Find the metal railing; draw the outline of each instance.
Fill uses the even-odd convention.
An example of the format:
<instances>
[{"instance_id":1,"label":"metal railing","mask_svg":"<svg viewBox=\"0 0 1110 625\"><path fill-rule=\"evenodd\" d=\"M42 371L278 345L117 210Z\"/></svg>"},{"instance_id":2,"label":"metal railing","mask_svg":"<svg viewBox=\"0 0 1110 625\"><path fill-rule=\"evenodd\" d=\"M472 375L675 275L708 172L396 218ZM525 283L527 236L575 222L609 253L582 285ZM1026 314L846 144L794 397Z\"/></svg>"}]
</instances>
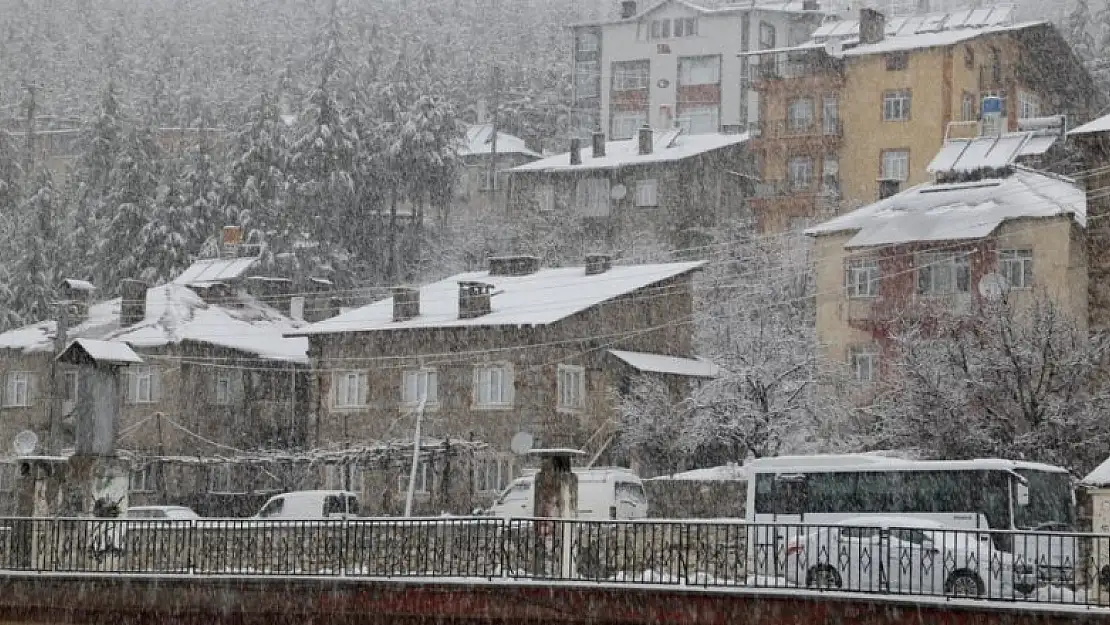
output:
<instances>
[{"instance_id":1,"label":"metal railing","mask_svg":"<svg viewBox=\"0 0 1110 625\"><path fill-rule=\"evenodd\" d=\"M429 519L375 519L273 522L246 520L160 521L85 519L0 519L0 570L39 573L77 573L179 575L334 576L380 578L432 578L458 581L492 579L676 585L723 588L770 588L908 596L960 597L1019 602L1110 606L1110 534L1051 532L988 531L832 525L751 524L740 521L587 521L450 517Z\"/></svg>"},{"instance_id":2,"label":"metal railing","mask_svg":"<svg viewBox=\"0 0 1110 625\"><path fill-rule=\"evenodd\" d=\"M822 138L839 139L843 133L842 123L838 120L831 119L819 120L813 119L808 121L804 120L764 120L751 124L749 132L755 137L763 139L803 138Z\"/></svg>"}]
</instances>

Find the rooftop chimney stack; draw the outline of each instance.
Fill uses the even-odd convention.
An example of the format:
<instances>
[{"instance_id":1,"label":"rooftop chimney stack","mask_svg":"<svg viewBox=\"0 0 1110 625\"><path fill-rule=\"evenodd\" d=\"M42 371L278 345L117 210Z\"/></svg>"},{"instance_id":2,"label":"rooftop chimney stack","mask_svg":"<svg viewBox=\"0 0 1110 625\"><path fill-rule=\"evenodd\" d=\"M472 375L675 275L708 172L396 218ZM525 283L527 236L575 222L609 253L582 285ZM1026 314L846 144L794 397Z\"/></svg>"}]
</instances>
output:
<instances>
[{"instance_id":1,"label":"rooftop chimney stack","mask_svg":"<svg viewBox=\"0 0 1110 625\"><path fill-rule=\"evenodd\" d=\"M420 292L418 289L406 287L393 287L393 321L405 321L419 316L420 312Z\"/></svg>"},{"instance_id":2,"label":"rooftop chimney stack","mask_svg":"<svg viewBox=\"0 0 1110 625\"><path fill-rule=\"evenodd\" d=\"M120 318L121 327L128 327L140 322L145 318L147 285L140 280L124 279L120 284L121 307Z\"/></svg>"},{"instance_id":3,"label":"rooftop chimney stack","mask_svg":"<svg viewBox=\"0 0 1110 625\"><path fill-rule=\"evenodd\" d=\"M491 312L491 299L492 285L479 282L464 281L459 283L459 319L469 319L483 316Z\"/></svg>"},{"instance_id":4,"label":"rooftop chimney stack","mask_svg":"<svg viewBox=\"0 0 1110 625\"><path fill-rule=\"evenodd\" d=\"M604 273L611 269L612 259L611 255L605 254L587 254L585 260L585 275L596 275Z\"/></svg>"},{"instance_id":5,"label":"rooftop chimney stack","mask_svg":"<svg viewBox=\"0 0 1110 625\"><path fill-rule=\"evenodd\" d=\"M816 0L803 0L803 5L802 7L803 11L820 11L820 3Z\"/></svg>"},{"instance_id":6,"label":"rooftop chimney stack","mask_svg":"<svg viewBox=\"0 0 1110 625\"><path fill-rule=\"evenodd\" d=\"M638 129L638 153L641 155L647 155L652 153L653 149L653 130L649 125L645 124Z\"/></svg>"},{"instance_id":7,"label":"rooftop chimney stack","mask_svg":"<svg viewBox=\"0 0 1110 625\"><path fill-rule=\"evenodd\" d=\"M884 14L874 9L865 7L860 9L860 40L861 44L875 44L883 41L885 34L885 18Z\"/></svg>"},{"instance_id":8,"label":"rooftop chimney stack","mask_svg":"<svg viewBox=\"0 0 1110 625\"><path fill-rule=\"evenodd\" d=\"M238 251L242 241L242 229L237 226L225 226L222 231L221 254L224 258L234 258L238 256Z\"/></svg>"},{"instance_id":9,"label":"rooftop chimney stack","mask_svg":"<svg viewBox=\"0 0 1110 625\"><path fill-rule=\"evenodd\" d=\"M621 19L629 19L634 17L637 12L637 3L633 0L622 0L620 7L620 15Z\"/></svg>"},{"instance_id":10,"label":"rooftop chimney stack","mask_svg":"<svg viewBox=\"0 0 1110 625\"><path fill-rule=\"evenodd\" d=\"M501 256L488 258L488 271L490 276L524 276L536 273L539 269L540 260L537 256L522 255L517 256Z\"/></svg>"},{"instance_id":11,"label":"rooftop chimney stack","mask_svg":"<svg viewBox=\"0 0 1110 625\"><path fill-rule=\"evenodd\" d=\"M570 165L581 165L580 139L578 138L572 138L570 141Z\"/></svg>"},{"instance_id":12,"label":"rooftop chimney stack","mask_svg":"<svg viewBox=\"0 0 1110 625\"><path fill-rule=\"evenodd\" d=\"M592 152L593 158L600 158L606 155L605 135L600 131L595 131L592 135Z\"/></svg>"}]
</instances>

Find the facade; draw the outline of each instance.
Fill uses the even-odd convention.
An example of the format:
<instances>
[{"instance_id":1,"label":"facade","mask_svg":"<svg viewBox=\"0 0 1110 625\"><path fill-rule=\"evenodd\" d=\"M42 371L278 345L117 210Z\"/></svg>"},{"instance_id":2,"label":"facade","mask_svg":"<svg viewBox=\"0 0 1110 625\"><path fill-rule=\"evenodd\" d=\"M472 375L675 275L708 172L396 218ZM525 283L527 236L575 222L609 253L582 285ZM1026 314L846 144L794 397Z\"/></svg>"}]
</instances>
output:
<instances>
[{"instance_id":1,"label":"facade","mask_svg":"<svg viewBox=\"0 0 1110 625\"><path fill-rule=\"evenodd\" d=\"M536 447L576 447L602 459L615 430L611 401L635 370L659 375L663 383L679 385L715 375L715 367L693 355L691 324L679 322L693 313L692 276L701 263L611 266L607 256L590 256L585 267L541 268L535 256L491 258L489 271L461 274L418 288L397 288L392 297L304 328L292 334L309 337L312 362L319 373L314 398L320 447L342 450L371 441L412 438L419 415L422 435L434 440L484 446L470 464L423 457L417 474L418 507L424 512L469 511L475 505L486 503L520 471L521 461L510 453L510 443L516 432L532 433ZM408 461L363 472L359 488L371 514L398 513L403 505L409 470Z\"/></svg>"},{"instance_id":2,"label":"facade","mask_svg":"<svg viewBox=\"0 0 1110 625\"><path fill-rule=\"evenodd\" d=\"M579 150L577 140L572 140L572 151L517 167L510 171L509 214L534 223L536 229L560 232L578 241L586 251L633 247L644 236L678 250L699 246L704 229L724 221L744 217L745 199L751 190L751 166L746 148L748 134L720 134L688 135L678 128L659 132L643 126L633 140L605 141L601 133L594 133L591 146Z\"/></svg>"},{"instance_id":3,"label":"facade","mask_svg":"<svg viewBox=\"0 0 1110 625\"><path fill-rule=\"evenodd\" d=\"M133 462L132 503L161 503L169 500L218 511L220 498L228 499L257 487L247 484L233 493L219 484L228 468L209 470L208 463L190 461L187 468L176 459L227 457L229 450L301 449L310 444L307 340L283 337L283 333L304 324L277 309L288 305L265 295L251 295L252 283L245 278L255 264L255 258L223 258L198 261L173 283L152 287L133 280L120 285L121 298L94 303L95 292L87 282L69 281L62 287L68 302L64 338L58 339L58 320L48 320L0 334L0 379L4 380L0 408L0 440L11 441L22 429L35 432L51 453L63 453L74 446L74 410L94 398L81 396L81 368L54 362L63 345L75 339L92 339L131 346L143 363L124 367L120 388L117 448ZM0 489L11 481L0 477Z\"/></svg>"},{"instance_id":4,"label":"facade","mask_svg":"<svg viewBox=\"0 0 1110 625\"><path fill-rule=\"evenodd\" d=\"M762 181L751 204L754 216L764 231L780 231L805 222L813 223L930 179L926 166L951 132L979 132L977 127L991 112L982 103L996 98L1002 115L993 132L1018 129L1019 120L1063 114L1071 125L1089 118L1102 100L1087 72L1052 25L1039 22L1013 23L1011 7L891 19L865 8L859 20L830 21L815 31L812 40L798 47L753 54L753 87L760 93L763 116L753 133L752 148L760 162Z\"/></svg>"},{"instance_id":5,"label":"facade","mask_svg":"<svg viewBox=\"0 0 1110 625\"><path fill-rule=\"evenodd\" d=\"M1082 325L1086 323L1088 311L1086 200L1082 190L1069 178L1013 166L952 181L926 183L828 221L806 231L815 238L817 337L825 364L841 363L862 388L879 379L894 324L902 319L973 311L982 298L1004 290L1009 301L1019 307L1045 296Z\"/></svg>"},{"instance_id":6,"label":"facade","mask_svg":"<svg viewBox=\"0 0 1110 625\"><path fill-rule=\"evenodd\" d=\"M623 2L619 19L574 26L574 105L580 137L600 129L611 140L629 139L644 123L663 130L677 126L692 134L741 130L758 117L758 103L744 79L748 60L736 56L737 48L744 51L793 45L805 41L823 18L818 1L765 1L711 9L683 0L665 0L649 6L637 6L636 2Z\"/></svg>"},{"instance_id":7,"label":"facade","mask_svg":"<svg viewBox=\"0 0 1110 625\"><path fill-rule=\"evenodd\" d=\"M1092 121L1069 132L1069 138L1084 152L1083 183L1086 191L1088 224L1086 231L1088 275L1088 329L1092 332L1103 332L1110 329L1110 219L1110 199L1104 191L1110 186L1110 173L1105 166L1110 160L1110 114Z\"/></svg>"},{"instance_id":8,"label":"facade","mask_svg":"<svg viewBox=\"0 0 1110 625\"><path fill-rule=\"evenodd\" d=\"M496 133L496 146L493 139L494 131L492 124L476 124L468 127L458 152L462 165L456 191L457 204L469 216L477 216L487 209L504 209L507 185L505 172L511 168L542 158L540 154L528 148L524 140L503 132ZM491 166L494 173L492 184L490 180Z\"/></svg>"}]
</instances>

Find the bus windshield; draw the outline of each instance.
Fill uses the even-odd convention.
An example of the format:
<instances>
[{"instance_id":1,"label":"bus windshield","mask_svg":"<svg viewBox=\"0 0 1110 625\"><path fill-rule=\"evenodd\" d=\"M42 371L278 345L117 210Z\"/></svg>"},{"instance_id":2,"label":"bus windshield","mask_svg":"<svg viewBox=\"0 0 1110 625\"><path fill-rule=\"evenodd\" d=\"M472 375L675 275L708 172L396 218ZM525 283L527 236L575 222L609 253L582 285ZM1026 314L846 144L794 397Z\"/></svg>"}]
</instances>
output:
<instances>
[{"instance_id":1,"label":"bus windshield","mask_svg":"<svg viewBox=\"0 0 1110 625\"><path fill-rule=\"evenodd\" d=\"M1014 523L1016 529L1028 530L1065 531L1073 529L1075 525L1074 512L1072 504L1073 491L1070 474L1021 469L1016 471L1028 481L1029 493L1029 503L1025 506L1016 505L1016 496L1014 510Z\"/></svg>"}]
</instances>

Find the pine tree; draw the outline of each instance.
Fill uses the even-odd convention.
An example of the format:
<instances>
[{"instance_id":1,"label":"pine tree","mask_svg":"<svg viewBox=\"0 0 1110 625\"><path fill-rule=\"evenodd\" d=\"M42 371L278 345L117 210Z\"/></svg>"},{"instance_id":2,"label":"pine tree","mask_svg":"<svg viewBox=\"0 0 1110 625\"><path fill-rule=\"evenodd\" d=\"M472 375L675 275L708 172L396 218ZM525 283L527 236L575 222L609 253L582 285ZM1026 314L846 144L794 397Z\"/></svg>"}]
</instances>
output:
<instances>
[{"instance_id":1,"label":"pine tree","mask_svg":"<svg viewBox=\"0 0 1110 625\"><path fill-rule=\"evenodd\" d=\"M1099 35L1097 46L1097 54L1093 64L1092 72L1095 78L1101 85L1104 91L1110 86L1110 0L1107 0L1097 15L1097 31Z\"/></svg>"},{"instance_id":2,"label":"pine tree","mask_svg":"<svg viewBox=\"0 0 1110 625\"><path fill-rule=\"evenodd\" d=\"M43 169L38 173L33 191L20 206L20 213L29 216L17 239L22 243L19 260L14 266L11 299L15 310L25 321L37 321L50 318L55 289L60 280L58 257L61 225L59 204L49 170Z\"/></svg>"},{"instance_id":3,"label":"pine tree","mask_svg":"<svg viewBox=\"0 0 1110 625\"><path fill-rule=\"evenodd\" d=\"M1093 60L1095 51L1095 41L1090 32L1090 25L1092 21L1092 15L1089 7L1088 0L1076 0L1072 10L1068 17L1067 26L1067 39L1077 56L1084 62L1089 62Z\"/></svg>"},{"instance_id":4,"label":"pine tree","mask_svg":"<svg viewBox=\"0 0 1110 625\"><path fill-rule=\"evenodd\" d=\"M140 256L141 251L136 246L142 231L151 218L159 180L157 167L158 151L151 132L146 129L129 129L125 136L122 148L109 175L108 190L103 203L112 211L105 220L108 224L106 239L98 260L96 275L99 283L105 285L105 290L116 290L121 279L141 277L147 270L147 259Z\"/></svg>"},{"instance_id":5,"label":"pine tree","mask_svg":"<svg viewBox=\"0 0 1110 625\"><path fill-rule=\"evenodd\" d=\"M230 163L224 186L226 196L222 214L226 225L239 225L244 228L248 239L258 242L272 236L280 229L288 202L287 175L289 157L286 125L277 102L270 94L264 93L249 111L249 120L238 133L229 156Z\"/></svg>"}]
</instances>

